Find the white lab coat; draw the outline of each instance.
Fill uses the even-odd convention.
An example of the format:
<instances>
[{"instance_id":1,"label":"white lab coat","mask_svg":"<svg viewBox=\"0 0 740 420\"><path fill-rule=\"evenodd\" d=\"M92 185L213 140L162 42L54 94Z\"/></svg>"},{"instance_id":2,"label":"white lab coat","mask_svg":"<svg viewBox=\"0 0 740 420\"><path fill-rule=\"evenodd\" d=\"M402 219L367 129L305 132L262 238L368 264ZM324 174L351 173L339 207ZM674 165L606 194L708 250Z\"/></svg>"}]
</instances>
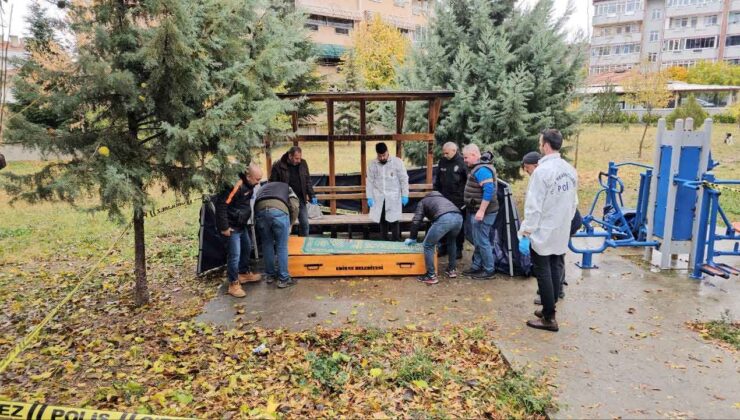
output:
<instances>
[{"instance_id":1,"label":"white lab coat","mask_svg":"<svg viewBox=\"0 0 740 420\"><path fill-rule=\"evenodd\" d=\"M409 196L409 190L408 175L404 163L400 158L394 156L389 158L387 163L383 165L376 159L369 164L367 172L366 185L366 198L374 200L374 204L369 213L370 217L375 223L379 223L381 219L381 213L385 202L385 221L390 222L395 222L401 219L402 211L401 196Z\"/></svg>"},{"instance_id":2,"label":"white lab coat","mask_svg":"<svg viewBox=\"0 0 740 420\"><path fill-rule=\"evenodd\" d=\"M530 233L531 246L538 255L561 255L567 252L570 233L571 220L574 216L578 204L577 189L578 184L576 170L562 158L558 152L541 158L530 179L525 203L524 218L519 231L520 237L525 231Z\"/></svg>"}]
</instances>

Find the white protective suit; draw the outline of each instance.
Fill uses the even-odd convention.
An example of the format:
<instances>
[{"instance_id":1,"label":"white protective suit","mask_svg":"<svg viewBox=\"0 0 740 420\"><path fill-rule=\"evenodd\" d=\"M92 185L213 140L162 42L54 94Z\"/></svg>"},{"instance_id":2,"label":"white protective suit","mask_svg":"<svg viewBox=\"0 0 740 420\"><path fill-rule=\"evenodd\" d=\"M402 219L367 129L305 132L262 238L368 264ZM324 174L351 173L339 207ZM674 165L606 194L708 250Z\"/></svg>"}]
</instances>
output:
<instances>
[{"instance_id":1,"label":"white protective suit","mask_svg":"<svg viewBox=\"0 0 740 420\"><path fill-rule=\"evenodd\" d=\"M542 157L531 176L526 197L524 213L524 220L520 226L519 235L522 236L523 232L529 232L531 245L536 253L543 256L550 255L561 255L567 252L570 233L571 220L574 216L578 204L577 189L577 174L575 169L561 157L559 153L554 153Z\"/></svg>"},{"instance_id":2,"label":"white protective suit","mask_svg":"<svg viewBox=\"0 0 740 420\"><path fill-rule=\"evenodd\" d=\"M376 159L371 162L368 167L366 182L366 198L374 200L374 204L370 209L369 214L371 219L376 223L380 223L383 206L385 202L385 220L388 222L395 222L401 219L402 211L401 196L409 196L409 190L408 175L403 161L397 157L393 156L389 158L387 163L383 165Z\"/></svg>"}]
</instances>

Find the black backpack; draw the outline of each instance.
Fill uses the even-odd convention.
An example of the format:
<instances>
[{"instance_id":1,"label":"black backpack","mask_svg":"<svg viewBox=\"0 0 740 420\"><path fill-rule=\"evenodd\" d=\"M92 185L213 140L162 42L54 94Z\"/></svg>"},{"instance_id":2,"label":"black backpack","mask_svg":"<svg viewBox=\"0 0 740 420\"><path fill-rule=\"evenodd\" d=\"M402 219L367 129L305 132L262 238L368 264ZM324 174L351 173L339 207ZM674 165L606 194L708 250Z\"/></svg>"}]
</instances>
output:
<instances>
[{"instance_id":1,"label":"black backpack","mask_svg":"<svg viewBox=\"0 0 740 420\"><path fill-rule=\"evenodd\" d=\"M7 166L7 164L4 155L0 153L0 170L1 170Z\"/></svg>"}]
</instances>

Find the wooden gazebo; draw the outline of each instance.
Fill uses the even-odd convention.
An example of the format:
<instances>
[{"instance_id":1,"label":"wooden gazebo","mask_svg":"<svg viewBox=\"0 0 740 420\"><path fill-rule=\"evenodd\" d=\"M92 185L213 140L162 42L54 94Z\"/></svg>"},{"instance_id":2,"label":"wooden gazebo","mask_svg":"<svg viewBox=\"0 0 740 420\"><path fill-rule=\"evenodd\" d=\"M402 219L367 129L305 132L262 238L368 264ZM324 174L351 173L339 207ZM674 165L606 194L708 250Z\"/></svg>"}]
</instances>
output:
<instances>
[{"instance_id":1,"label":"wooden gazebo","mask_svg":"<svg viewBox=\"0 0 740 420\"><path fill-rule=\"evenodd\" d=\"M336 216L336 201L342 199L362 199L362 213L367 214L367 203L364 191L366 181L367 161L366 141L396 141L396 156L403 157L403 142L422 141L427 142L426 184L410 185L411 197L421 197L432 188L434 134L443 101L454 97L453 91L371 91L369 92L327 92L278 94L280 98L292 100L303 98L309 102L325 102L328 134L298 135L298 116L296 112L292 113L293 144L297 145L301 142L327 142L329 161L329 186L315 188L318 199L330 201L330 213ZM336 187L335 154L335 141L359 141L361 154L361 185ZM366 111L367 101L396 102L396 132L389 134L367 134ZM360 134L344 135L334 135L334 108L336 102L358 102L360 114ZM429 105L428 110L428 131L420 133L404 133L403 129L406 101L427 101ZM268 174L271 170L272 162L270 150L272 141L265 137L265 151Z\"/></svg>"}]
</instances>

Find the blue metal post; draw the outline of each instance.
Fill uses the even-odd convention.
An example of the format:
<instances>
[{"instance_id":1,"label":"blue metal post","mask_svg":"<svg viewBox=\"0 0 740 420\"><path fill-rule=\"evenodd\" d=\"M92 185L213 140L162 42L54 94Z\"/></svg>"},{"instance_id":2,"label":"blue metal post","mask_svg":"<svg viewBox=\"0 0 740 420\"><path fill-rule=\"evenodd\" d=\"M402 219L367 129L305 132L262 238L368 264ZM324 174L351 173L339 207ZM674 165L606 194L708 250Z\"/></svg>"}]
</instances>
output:
<instances>
[{"instance_id":1,"label":"blue metal post","mask_svg":"<svg viewBox=\"0 0 740 420\"><path fill-rule=\"evenodd\" d=\"M710 188L709 192L711 199L710 219L707 245L707 264L713 264L715 240L716 232L717 221L717 217L719 212L719 197L720 193Z\"/></svg>"},{"instance_id":2,"label":"blue metal post","mask_svg":"<svg viewBox=\"0 0 740 420\"><path fill-rule=\"evenodd\" d=\"M711 197L709 193L709 189L706 185L703 188L703 196L702 205L699 212L699 222L697 235L694 261L694 265L692 269L691 277L695 279L702 279L703 277L701 270L704 260L707 236L708 221ZM708 175L704 175L706 180Z\"/></svg>"}]
</instances>

